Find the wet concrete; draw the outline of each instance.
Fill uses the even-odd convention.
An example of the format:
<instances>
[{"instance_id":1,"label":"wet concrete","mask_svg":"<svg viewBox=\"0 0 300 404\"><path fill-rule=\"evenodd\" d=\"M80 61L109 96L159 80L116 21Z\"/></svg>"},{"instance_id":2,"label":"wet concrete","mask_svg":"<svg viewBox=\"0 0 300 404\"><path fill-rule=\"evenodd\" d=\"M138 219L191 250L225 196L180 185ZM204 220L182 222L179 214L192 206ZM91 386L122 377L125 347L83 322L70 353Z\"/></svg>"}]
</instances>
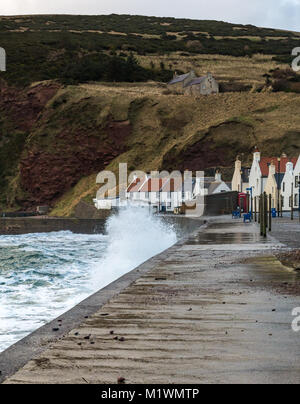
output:
<instances>
[{"instance_id":1,"label":"wet concrete","mask_svg":"<svg viewBox=\"0 0 300 404\"><path fill-rule=\"evenodd\" d=\"M287 245L292 248L300 248L300 223L299 218L295 216L294 220L291 221L290 217L287 213L286 216L282 218L277 218L273 220L272 227L272 235L276 237L279 241Z\"/></svg>"},{"instance_id":2,"label":"wet concrete","mask_svg":"<svg viewBox=\"0 0 300 404\"><path fill-rule=\"evenodd\" d=\"M293 331L291 327L293 308L300 306L299 294L286 289L286 285L299 285L300 276L277 261L272 252L285 247L274 238L261 239L257 225L225 220L213 222L204 230L198 231L140 268L140 275L102 305L92 314L59 340L51 344L4 383L116 383L119 377L124 377L127 383L300 383L300 334Z\"/></svg>"}]
</instances>

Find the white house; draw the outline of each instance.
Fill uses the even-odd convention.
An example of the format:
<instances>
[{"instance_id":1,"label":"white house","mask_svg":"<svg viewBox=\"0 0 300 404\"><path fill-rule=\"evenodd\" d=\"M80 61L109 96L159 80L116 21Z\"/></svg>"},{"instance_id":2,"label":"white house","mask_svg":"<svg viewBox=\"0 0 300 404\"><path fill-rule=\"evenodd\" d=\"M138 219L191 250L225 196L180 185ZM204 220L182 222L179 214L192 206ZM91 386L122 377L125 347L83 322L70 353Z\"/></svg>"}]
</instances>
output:
<instances>
[{"instance_id":1,"label":"white house","mask_svg":"<svg viewBox=\"0 0 300 404\"><path fill-rule=\"evenodd\" d=\"M165 207L167 205L163 205L162 199L163 189L169 180L168 178L148 178L144 183L139 190L139 194L140 194L139 198L143 205L149 206L150 204L156 211L166 210ZM167 201L164 202L167 203Z\"/></svg>"},{"instance_id":2,"label":"white house","mask_svg":"<svg viewBox=\"0 0 300 404\"><path fill-rule=\"evenodd\" d=\"M290 211L291 209L291 197L293 192L294 178L294 167L292 162L288 162L286 165L286 172L283 179L282 184L281 194L282 196L282 207L283 211Z\"/></svg>"},{"instance_id":3,"label":"white house","mask_svg":"<svg viewBox=\"0 0 300 404\"><path fill-rule=\"evenodd\" d=\"M228 184L225 183L222 179L221 173L217 170L215 176L214 180L211 182L206 182L207 195L215 194L220 193L230 192L232 190L231 189Z\"/></svg>"},{"instance_id":4,"label":"white house","mask_svg":"<svg viewBox=\"0 0 300 404\"><path fill-rule=\"evenodd\" d=\"M295 197L294 206L298 208L299 208L299 201L300 183L300 154L299 157L295 165L294 172L294 183L295 189L294 187Z\"/></svg>"},{"instance_id":5,"label":"white house","mask_svg":"<svg viewBox=\"0 0 300 404\"><path fill-rule=\"evenodd\" d=\"M293 163L294 159L286 164L286 172L282 182L282 187L281 191L283 207L283 211L291 211L292 201L293 198L293 205L294 209L299 209L299 188L300 182L299 184L300 174L300 155L295 165Z\"/></svg>"},{"instance_id":6,"label":"white house","mask_svg":"<svg viewBox=\"0 0 300 404\"><path fill-rule=\"evenodd\" d=\"M291 161L294 167L298 159L293 158L290 160L287 156L283 154L280 158L274 157L261 157L261 154L258 149L256 149L253 156L253 161L249 177L249 187L253 187L252 188L253 197L261 195L265 191L269 176L269 172L271 165L274 165L275 172L273 174L275 177L277 183L277 187L281 190L281 185L284 175L286 171L286 164Z\"/></svg>"},{"instance_id":7,"label":"white house","mask_svg":"<svg viewBox=\"0 0 300 404\"><path fill-rule=\"evenodd\" d=\"M235 168L232 180L231 187L232 191L242 192L246 192L247 188L249 188L249 181L250 169L247 167L242 167L242 161L241 161L238 156L237 159L235 163Z\"/></svg>"},{"instance_id":8,"label":"white house","mask_svg":"<svg viewBox=\"0 0 300 404\"><path fill-rule=\"evenodd\" d=\"M193 202L197 197L202 196L231 191L230 186L223 181L219 172L217 171L215 177L207 178L191 178L191 181L184 184L181 177L152 178L149 174L142 177L135 176L125 191L126 197L125 201L115 198L104 197L101 199L95 199L94 202L97 209L111 209L116 206L124 207L129 200L131 205L143 207L152 207L155 211L170 212L174 212L175 208L180 208L186 202Z\"/></svg>"},{"instance_id":9,"label":"white house","mask_svg":"<svg viewBox=\"0 0 300 404\"><path fill-rule=\"evenodd\" d=\"M264 190L266 183L266 179L268 175L268 173L263 172L261 162L261 154L258 149L256 149L253 155L253 160L250 172L249 179L249 189L251 186L252 190L252 193L253 197L257 197L261 195L264 191Z\"/></svg>"},{"instance_id":10,"label":"white house","mask_svg":"<svg viewBox=\"0 0 300 404\"><path fill-rule=\"evenodd\" d=\"M144 194L145 193L141 194L141 189L146 182L147 182L149 178L147 175L141 178L135 176L133 180L129 185L126 191L126 199L136 204L144 204L146 199Z\"/></svg>"},{"instance_id":11,"label":"white house","mask_svg":"<svg viewBox=\"0 0 300 404\"><path fill-rule=\"evenodd\" d=\"M298 206L299 193L294 190L298 190L298 185L297 176L299 179L300 171L300 159L294 158L289 159L284 153L280 158L276 157L261 157L261 153L256 149L253 156L253 161L249 177L249 187L252 187L252 193L253 197L259 197L264 191L268 195L272 195L272 207L277 209L279 204L282 203L285 211L291 210L291 196L293 191L294 206ZM279 195L280 200L277 199Z\"/></svg>"},{"instance_id":12,"label":"white house","mask_svg":"<svg viewBox=\"0 0 300 404\"><path fill-rule=\"evenodd\" d=\"M278 205L278 195L280 198L280 194L278 194L278 182L276 174L276 167L274 163L274 161L272 161L269 167L269 172L266 183L264 191L267 195L271 195L271 207L277 209Z\"/></svg>"}]
</instances>

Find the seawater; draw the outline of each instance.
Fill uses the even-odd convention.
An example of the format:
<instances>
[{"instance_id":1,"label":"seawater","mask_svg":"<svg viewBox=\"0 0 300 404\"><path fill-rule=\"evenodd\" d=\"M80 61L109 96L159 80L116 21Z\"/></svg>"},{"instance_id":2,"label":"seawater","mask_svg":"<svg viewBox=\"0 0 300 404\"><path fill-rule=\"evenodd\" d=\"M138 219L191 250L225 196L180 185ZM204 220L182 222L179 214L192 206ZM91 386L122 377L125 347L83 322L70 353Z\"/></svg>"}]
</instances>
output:
<instances>
[{"instance_id":1,"label":"seawater","mask_svg":"<svg viewBox=\"0 0 300 404\"><path fill-rule=\"evenodd\" d=\"M108 219L106 234L85 235L68 232L59 232L21 235L15 236L0 236L0 352L48 322L65 312L84 299L136 267L151 257L165 250L177 241L177 236L173 227L162 222L160 218L152 215L147 209L129 208Z\"/></svg>"}]
</instances>

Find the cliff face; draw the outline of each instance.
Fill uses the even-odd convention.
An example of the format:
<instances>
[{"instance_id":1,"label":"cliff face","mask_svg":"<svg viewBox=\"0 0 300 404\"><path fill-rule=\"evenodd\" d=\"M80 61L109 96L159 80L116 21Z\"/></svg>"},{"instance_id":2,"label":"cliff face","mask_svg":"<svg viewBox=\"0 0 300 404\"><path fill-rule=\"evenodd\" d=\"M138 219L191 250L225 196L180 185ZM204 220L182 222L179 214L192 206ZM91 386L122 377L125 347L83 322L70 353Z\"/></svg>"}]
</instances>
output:
<instances>
[{"instance_id":1,"label":"cliff face","mask_svg":"<svg viewBox=\"0 0 300 404\"><path fill-rule=\"evenodd\" d=\"M6 208L10 205L16 205L16 194L20 193L21 189L14 189L16 182L15 180L18 176L20 159L24 151L26 142L31 132L39 120L45 108L48 101L55 95L59 88L59 85L55 83L46 83L25 89L19 89L8 87L2 80L0 83L0 170L1 174L0 183L0 205Z\"/></svg>"},{"instance_id":2,"label":"cliff face","mask_svg":"<svg viewBox=\"0 0 300 404\"><path fill-rule=\"evenodd\" d=\"M40 148L38 144L31 144L27 145L25 152L20 162L20 185L29 197L21 201L22 205L28 208L38 204L47 204L51 205L56 199L73 186L83 177L90 175L92 173L103 170L113 159L126 150L126 141L131 131L131 126L129 122L117 123L109 119L103 128L95 123L94 128L70 128L68 122L63 122L60 130L56 136L46 148ZM42 132L34 141L42 140L43 136L48 137ZM106 136L109 140L102 138Z\"/></svg>"},{"instance_id":3,"label":"cliff face","mask_svg":"<svg viewBox=\"0 0 300 404\"><path fill-rule=\"evenodd\" d=\"M278 155L283 152L298 156L300 143L300 99L297 95L283 94L226 94L196 99L183 96L163 95L163 88L156 84L141 86L90 85L61 88L57 83L45 82L20 91L2 86L0 104L0 162L2 177L0 184L1 198L0 202L3 209L32 209L41 204L48 204L55 208L53 213L65 215L71 214L81 200L91 202L97 190L95 182L96 174L103 169L117 171L118 163L127 161L129 170L137 169L146 170L166 169L170 171L177 169L199 170L220 167L225 170L232 167L237 154L244 154L244 161L250 160L252 148L257 145L267 155Z\"/></svg>"},{"instance_id":4,"label":"cliff face","mask_svg":"<svg viewBox=\"0 0 300 404\"><path fill-rule=\"evenodd\" d=\"M2 125L6 125L12 129L29 132L37 121L41 112L42 112L48 102L55 94L58 91L59 85L53 82L49 83L40 84L23 90L7 86L3 80L0 84L0 101L1 121ZM3 133L1 133L1 137L3 137Z\"/></svg>"}]
</instances>

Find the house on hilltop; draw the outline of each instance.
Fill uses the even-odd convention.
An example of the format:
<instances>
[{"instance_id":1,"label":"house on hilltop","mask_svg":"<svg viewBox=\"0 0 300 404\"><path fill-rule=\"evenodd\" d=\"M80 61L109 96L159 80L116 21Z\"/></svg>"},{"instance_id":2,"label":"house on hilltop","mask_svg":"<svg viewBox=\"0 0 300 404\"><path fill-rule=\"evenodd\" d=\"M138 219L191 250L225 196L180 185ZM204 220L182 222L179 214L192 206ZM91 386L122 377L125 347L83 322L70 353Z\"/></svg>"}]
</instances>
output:
<instances>
[{"instance_id":1,"label":"house on hilltop","mask_svg":"<svg viewBox=\"0 0 300 404\"><path fill-rule=\"evenodd\" d=\"M211 73L207 73L207 75L202 77L197 77L194 71L192 69L189 73L182 75L178 75L175 73L174 77L168 84L169 90L175 93L181 93L187 95L194 96L215 94L219 93L219 86L217 82L214 78Z\"/></svg>"},{"instance_id":2,"label":"house on hilltop","mask_svg":"<svg viewBox=\"0 0 300 404\"><path fill-rule=\"evenodd\" d=\"M192 69L189 73L181 75L177 75L176 71L173 78L168 84L168 87L170 91L177 93L183 93L184 91L183 92L184 87L188 85L191 81L197 78L196 74Z\"/></svg>"}]
</instances>

